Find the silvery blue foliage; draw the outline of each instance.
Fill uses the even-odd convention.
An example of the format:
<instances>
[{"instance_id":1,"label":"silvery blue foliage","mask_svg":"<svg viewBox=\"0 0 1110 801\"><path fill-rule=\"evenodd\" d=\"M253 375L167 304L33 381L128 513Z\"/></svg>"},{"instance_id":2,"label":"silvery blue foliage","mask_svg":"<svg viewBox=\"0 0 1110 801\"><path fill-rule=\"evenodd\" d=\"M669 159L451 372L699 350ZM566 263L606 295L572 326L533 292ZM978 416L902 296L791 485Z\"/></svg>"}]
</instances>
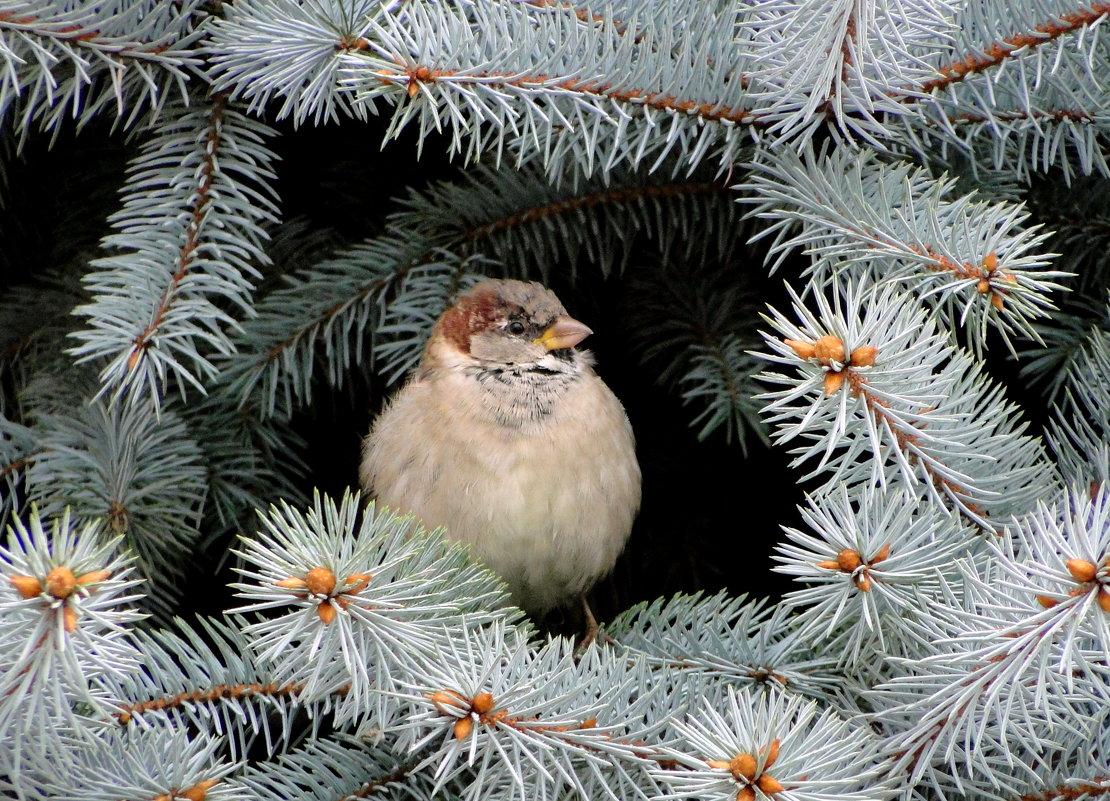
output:
<instances>
[{"instance_id":1,"label":"silvery blue foliage","mask_svg":"<svg viewBox=\"0 0 1110 801\"><path fill-rule=\"evenodd\" d=\"M226 330L237 327L237 316L250 308L253 283L268 260L260 245L266 236L262 226L277 220L272 190L265 182L275 177L269 168L273 156L264 144L273 132L259 122L228 106L221 95L208 104L190 110L187 103L173 104L164 111L166 119L130 167L131 177L121 210L109 219L116 231L101 243L114 254L95 261L85 281L96 301L78 307L73 313L89 318L88 327L73 334L81 343L72 350L80 361L108 360L101 372L102 392L116 398L137 395L157 403L173 387L184 395L187 385L204 393L203 381L219 374L211 355L231 352Z\"/></svg>"},{"instance_id":2,"label":"silvery blue foliage","mask_svg":"<svg viewBox=\"0 0 1110 801\"><path fill-rule=\"evenodd\" d=\"M284 504L262 519L263 530L243 542L243 581L233 585L246 602L231 612L246 616L241 625L258 661L279 683L297 682L299 698L312 701L336 697L332 709L337 721L363 720L371 709L375 726L384 727L397 708L390 706L390 695L400 677L410 675L418 663L442 647L442 630L479 625L505 616L507 603L503 588L488 573L468 563L461 548L447 548L441 538L425 532L414 519L396 516L371 504L360 511L357 497L345 497L339 506L318 496L307 515ZM252 613L277 609L285 613L258 618ZM324 575L315 582L311 571Z\"/></svg>"},{"instance_id":3,"label":"silvery blue foliage","mask_svg":"<svg viewBox=\"0 0 1110 801\"><path fill-rule=\"evenodd\" d=\"M208 3L155 0L0 0L0 229L25 214L6 194L22 147L102 125L129 154L117 202L86 202L101 244L74 242L18 274L0 296L0 510L10 532L0 552L0 793L26 799L655 799L810 801L965 798L1046 801L1106 795L1110 778L1110 356L1107 3L1102 0L242 0ZM614 317L646 370L682 402L698 437L786 447L808 486L800 523L781 534L776 567L798 583L780 602L704 592L645 602L621 614L588 649L541 634L510 607L497 580L415 519L347 497L308 496L297 416L327 408L328 394L365 380L384 390L416 364L431 324L461 289L488 274L582 286L595 277L628 290ZM385 142L408 137L458 159L459 172L431 186L359 186L355 199L390 194L394 212L350 239L307 219L282 220L278 152L296 127L363 126L377 115ZM1022 359L1021 382L1046 386L1047 449L992 369L1008 355ZM197 573L234 570L238 607L215 615ZM770 269L788 273L785 301L759 315L760 246ZM735 525L719 535L751 541L750 499L738 486Z\"/></svg>"},{"instance_id":4,"label":"silvery blue foliage","mask_svg":"<svg viewBox=\"0 0 1110 801\"><path fill-rule=\"evenodd\" d=\"M892 793L887 765L877 758L874 734L860 721L851 723L839 717L831 708L820 710L815 702L777 692L754 694L746 688L738 691L730 687L721 705L696 704L676 726L679 744L672 753L678 767L656 771L656 778L673 788L659 798L695 798L725 801L744 797L746 791L757 796L778 797L806 801L831 797L859 800L888 798ZM741 756L748 756L749 769L742 768Z\"/></svg>"},{"instance_id":5,"label":"silvery blue foliage","mask_svg":"<svg viewBox=\"0 0 1110 801\"><path fill-rule=\"evenodd\" d=\"M26 525L18 519L9 530L6 547L0 547L0 574L5 585L0 602L0 691L4 700L0 707L0 752L4 757L5 772L18 790L23 777L36 775L35 758L60 755L52 741L61 731L72 730L79 747L90 747L97 734L97 721L113 704L100 681L118 678L138 669L142 656L129 637L128 626L142 617L131 603L138 597L128 593L138 582L132 575L131 558L120 553L120 542L99 537L98 524L90 522L79 528L66 511L59 519L45 522L33 508Z\"/></svg>"},{"instance_id":6,"label":"silvery blue foliage","mask_svg":"<svg viewBox=\"0 0 1110 801\"><path fill-rule=\"evenodd\" d=\"M930 649L915 657L895 660L898 674L875 689L876 718L887 732L886 750L922 784L943 792L1010 793L1045 774L1059 773L1062 765L1082 773L1106 762L1102 735L1107 722L1105 701L1110 682L1105 666L1110 647L1110 581L1110 517L1107 492L1074 487L1014 522L1010 537L988 544L987 561L958 560L949 581L961 591L941 594L931 608L942 632Z\"/></svg>"},{"instance_id":7,"label":"silvery blue foliage","mask_svg":"<svg viewBox=\"0 0 1110 801\"><path fill-rule=\"evenodd\" d=\"M983 529L995 531L990 515L1004 520L1055 490L1054 469L1038 440L1022 435L1026 424L1018 421L1018 411L982 373L979 364L947 342L934 319L892 285L867 276L853 278L837 276L811 299L816 312L791 288L796 323L774 309L765 319L776 331L764 334L771 363L788 366L790 373L766 372L761 376L770 384L785 387L767 393L763 412L776 427L775 440L781 443L797 441L795 464L817 460L807 478L830 472L826 486L901 483L916 487L940 507L951 507Z\"/></svg>"},{"instance_id":8,"label":"silvery blue foliage","mask_svg":"<svg viewBox=\"0 0 1110 801\"><path fill-rule=\"evenodd\" d=\"M946 576L953 577L958 557L971 555L982 549L982 539L973 524L956 522L907 488L884 490L865 486L851 495L843 485L808 498L802 514L808 532L785 528L787 542L778 547L779 571L796 577L805 586L786 595L785 604L799 610L795 623L800 641L821 641L842 660L844 670L865 675L882 667L882 657L919 654L928 648L938 630L917 612L941 593Z\"/></svg>"}]
</instances>

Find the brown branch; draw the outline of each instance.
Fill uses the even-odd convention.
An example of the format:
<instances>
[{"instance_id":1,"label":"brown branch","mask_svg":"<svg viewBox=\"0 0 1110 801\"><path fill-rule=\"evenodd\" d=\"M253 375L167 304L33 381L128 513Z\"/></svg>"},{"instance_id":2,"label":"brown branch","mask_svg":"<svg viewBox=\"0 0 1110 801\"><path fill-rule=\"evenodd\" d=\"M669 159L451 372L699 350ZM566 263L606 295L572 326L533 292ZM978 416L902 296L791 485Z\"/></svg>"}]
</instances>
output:
<instances>
[{"instance_id":1,"label":"brown branch","mask_svg":"<svg viewBox=\"0 0 1110 801\"><path fill-rule=\"evenodd\" d=\"M852 44L856 43L857 35L857 28L855 16L855 8L850 11L847 21L845 35L842 40L840 49L842 61L840 74L841 80L846 82L848 78L848 70L853 65L852 50Z\"/></svg>"},{"instance_id":2,"label":"brown branch","mask_svg":"<svg viewBox=\"0 0 1110 801\"><path fill-rule=\"evenodd\" d=\"M906 244L880 231L860 226L850 229L859 239L876 241L881 245L906 253L906 257L921 262L924 256L923 269L933 272L949 272L959 280L976 279L978 293L989 295L988 299L1000 312L1004 306L1004 299L1011 289L1005 285L1017 285L1017 277L1014 271L998 268L998 255L993 251L985 256L981 264L967 262L957 263L928 244L921 246Z\"/></svg>"},{"instance_id":3,"label":"brown branch","mask_svg":"<svg viewBox=\"0 0 1110 801\"><path fill-rule=\"evenodd\" d=\"M134 714L177 707L192 703L197 704L209 703L223 699L236 699L248 697L276 697L297 698L305 687L305 683L291 683L287 685L253 683L249 684L220 684L206 690L185 691L175 695L151 700L122 705L122 711L112 714L119 724L125 725L133 720ZM349 685L344 685L331 694L343 697L349 690Z\"/></svg>"},{"instance_id":4,"label":"brown branch","mask_svg":"<svg viewBox=\"0 0 1110 801\"><path fill-rule=\"evenodd\" d=\"M113 716L118 724L125 725L132 721L135 714L180 706L190 703L207 703L227 698L236 699L246 697L281 697L296 698L304 689L304 683L292 683L285 685L252 683L246 684L218 685L210 689L185 692L159 699L126 705ZM342 799L367 798L386 786L402 781L414 770L418 762L412 762L372 781L365 782L359 789L344 795ZM337 696L345 695L349 690L348 684L331 693Z\"/></svg>"},{"instance_id":5,"label":"brown branch","mask_svg":"<svg viewBox=\"0 0 1110 801\"><path fill-rule=\"evenodd\" d=\"M24 469L30 465L36 458L47 452L45 448L25 455L14 460L4 465L0 465L0 479L6 478L12 474Z\"/></svg>"},{"instance_id":6,"label":"brown branch","mask_svg":"<svg viewBox=\"0 0 1110 801\"><path fill-rule=\"evenodd\" d=\"M333 319L353 302L357 302L383 289L392 282L402 279L415 269L427 263L426 253L420 258L416 259L386 277L377 279L365 285L352 295L326 309L311 321L298 327L285 339L270 347L266 352L264 361L268 364L274 361L299 340L314 329L321 330Z\"/></svg>"},{"instance_id":7,"label":"brown branch","mask_svg":"<svg viewBox=\"0 0 1110 801\"><path fill-rule=\"evenodd\" d=\"M959 83L969 76L1002 64L1014 51L1024 48L1032 49L1086 26L1091 25L1110 14L1110 2L1091 2L1086 9L1058 16L1058 20L1041 23L1035 27L1036 33L1017 33L1003 39L1001 43L995 43L986 48L982 56L968 55L964 59L939 68L941 77L927 81L920 90L927 93Z\"/></svg>"},{"instance_id":8,"label":"brown branch","mask_svg":"<svg viewBox=\"0 0 1110 801\"><path fill-rule=\"evenodd\" d=\"M603 98L632 105L685 114L708 121L759 126L764 123L758 115L750 109L728 107L720 103L700 102L658 92L649 92L634 88L622 88L603 81L575 78L563 78L540 73L528 76L488 72L464 73L458 70L435 69L422 65L413 67L400 65L401 71L376 70L376 74L383 84L405 84L410 97L415 96L421 84L429 84L443 81L460 85L484 85L521 89L541 87Z\"/></svg>"},{"instance_id":9,"label":"brown branch","mask_svg":"<svg viewBox=\"0 0 1110 801\"><path fill-rule=\"evenodd\" d=\"M177 266L170 278L170 282L162 294L152 320L143 331L134 337L133 344L127 363L128 371L134 370L153 343L154 338L176 300L177 291L193 264L198 246L201 227L209 211L213 177L217 169L216 161L221 142L219 127L226 106L227 98L225 94L217 94L213 101L197 187L185 233L185 241L177 255Z\"/></svg>"},{"instance_id":10,"label":"brown branch","mask_svg":"<svg viewBox=\"0 0 1110 801\"><path fill-rule=\"evenodd\" d=\"M754 109L734 108L720 104L681 99L677 96L631 88L621 88L605 82L538 74L526 77L486 72L463 74L455 70L439 70L424 66L402 66L403 73L377 72L383 82L407 85L409 97L415 96L420 84L446 79L466 85L485 83L514 88L546 86L580 94L598 96L619 102L686 114L708 121L764 126L763 115ZM1037 33L1017 33L987 47L983 56L971 56L939 69L941 77L925 82L918 91L929 93L960 82L968 76L1001 64L1019 49L1031 49L1096 22L1110 14L1110 2L1099 0L1082 11L1060 15L1059 20L1038 24L1035 29ZM843 75L852 62L850 44L857 36L855 19L849 18L845 37L841 44ZM1041 119L1072 120L1090 119L1084 112L1061 112L1031 115ZM544 7L558 5L573 11L569 5L550 0L531 0L530 4ZM907 103L917 102L917 97L904 97Z\"/></svg>"},{"instance_id":11,"label":"brown branch","mask_svg":"<svg viewBox=\"0 0 1110 801\"><path fill-rule=\"evenodd\" d=\"M846 83L849 76L849 69L853 63L852 50L852 45L857 39L857 29L854 9L849 12L845 28L845 34L841 40L839 50L841 62L838 74L830 77L825 101L819 106L819 113L823 115L828 119L834 116L834 99L837 94L838 79L840 83Z\"/></svg>"},{"instance_id":12,"label":"brown branch","mask_svg":"<svg viewBox=\"0 0 1110 801\"><path fill-rule=\"evenodd\" d=\"M1040 793L1022 795L1019 801L1069 801L1084 796L1110 795L1110 776L1096 776L1089 781L1079 782L1073 785L1066 785L1062 784L1054 788L1050 788Z\"/></svg>"},{"instance_id":13,"label":"brown branch","mask_svg":"<svg viewBox=\"0 0 1110 801\"><path fill-rule=\"evenodd\" d=\"M681 196L695 196L716 194L729 189L725 184L709 182L656 185L610 189L589 195L577 196L530 208L509 216L495 220L464 232L462 236L464 240L469 241L485 238L497 232L583 209L595 208L599 206L621 204L644 198L669 198Z\"/></svg>"},{"instance_id":14,"label":"brown branch","mask_svg":"<svg viewBox=\"0 0 1110 801\"><path fill-rule=\"evenodd\" d=\"M889 408L889 404L869 391L868 385L865 377L855 370L844 369L851 393L861 399L868 411L878 422L885 423L887 428L893 433L897 446L911 464L918 464L927 474L934 487L942 491L946 490L953 495L959 492L967 492L967 488L962 487L955 482L936 473L927 462L921 460L908 449L919 443L919 437L906 432L894 424L895 419ZM977 514L981 518L986 516L975 502L966 502L962 504L956 504L958 512L967 518L978 527L992 534L999 534L995 529L984 525L982 521L971 516L968 511Z\"/></svg>"},{"instance_id":15,"label":"brown branch","mask_svg":"<svg viewBox=\"0 0 1110 801\"><path fill-rule=\"evenodd\" d=\"M950 272L960 279L989 279L997 275L1004 276L1012 276L1012 273L997 269L997 256L988 256L982 265L973 265L969 262L957 263L945 255L939 254L929 244L922 247L914 246L908 246L909 250L919 256L925 256L932 261L924 265L926 269L936 272Z\"/></svg>"},{"instance_id":16,"label":"brown branch","mask_svg":"<svg viewBox=\"0 0 1110 801\"><path fill-rule=\"evenodd\" d=\"M914 253L927 254L935 263L931 265L927 264L926 269L937 272L947 271L952 273L958 280L976 280L976 292L986 297L995 309L1000 312L1004 309L1006 297L1018 281L1016 274L1011 271L999 268L997 254L993 251L986 256L981 264L974 265L969 262L958 264L944 255L937 255L930 246L925 246L924 250L911 246Z\"/></svg>"},{"instance_id":17,"label":"brown branch","mask_svg":"<svg viewBox=\"0 0 1110 801\"><path fill-rule=\"evenodd\" d=\"M153 45L146 48L130 46L133 43L120 43L109 37L105 37L97 30L76 25L66 25L51 27L51 21L30 15L18 15L12 12L0 12L0 29L7 29L35 35L42 38L91 47L99 51L107 51L119 56L137 58L154 55L159 55L172 49L167 45Z\"/></svg>"},{"instance_id":18,"label":"brown branch","mask_svg":"<svg viewBox=\"0 0 1110 801\"><path fill-rule=\"evenodd\" d=\"M734 372L722 352L720 345L720 339L716 339L713 344L707 346L712 358L720 365L721 371L725 379L725 386L733 409L738 408L740 394L735 379Z\"/></svg>"},{"instance_id":19,"label":"brown branch","mask_svg":"<svg viewBox=\"0 0 1110 801\"><path fill-rule=\"evenodd\" d=\"M957 263L928 244L921 246L906 244L880 231L859 226L849 230L859 238L865 240L875 240L881 245L903 252L907 257L922 263L923 269L932 272L951 272L955 278L962 280L976 279L979 293L991 295L989 299L1000 311L1003 305L1003 298L1010 291L998 283L1017 284L1017 277L1012 271L998 268L998 255L993 252L986 256L981 264L973 264L969 262ZM872 245L872 249L879 249Z\"/></svg>"},{"instance_id":20,"label":"brown branch","mask_svg":"<svg viewBox=\"0 0 1110 801\"><path fill-rule=\"evenodd\" d=\"M643 197L668 197L710 194L726 189L725 185L702 182L680 184L660 185L608 190L594 194L555 202L523 211L461 232L460 241L478 241L497 232L580 209L627 202ZM315 328L321 330L348 306L382 290L392 282L402 279L409 273L426 262L428 254L424 253L387 277L374 280L361 288L353 295L331 306L315 317L312 321L300 326L289 336L269 348L265 355L265 363L272 363L304 336Z\"/></svg>"},{"instance_id":21,"label":"brown branch","mask_svg":"<svg viewBox=\"0 0 1110 801\"><path fill-rule=\"evenodd\" d=\"M416 95L420 85L445 80L463 85L487 84L520 89L545 86L569 92L606 98L618 102L685 114L709 121L765 127L769 124L757 110L731 107L718 103L701 102L662 93L633 88L620 88L604 81L552 76L541 73L529 76L488 72L464 73L457 70L434 69L425 65L409 66L396 59L400 72L380 70L376 72L383 83L405 85L410 98ZM1110 14L1110 2L1099 0L1081 11L1060 15L1059 20L1042 23L1035 27L1036 33L1017 33L987 47L983 56L970 56L939 69L942 76L923 83L915 92L930 93L962 81L969 76L1001 64L1019 49L1031 49L1096 22ZM1074 111L1032 112L1007 112L1012 119L1088 120L1089 114ZM841 76L843 80L852 61L850 44L858 37L856 20L850 16L841 46L842 61ZM598 22L605 18L554 0L523 0L528 4L539 8L558 7L574 13L584 21ZM890 93L909 105L919 102L920 97ZM343 43L343 49L363 49L365 40ZM981 120L974 115L960 115L957 121L975 122ZM822 105L825 115L831 112L831 102ZM741 77L741 85L746 85L746 78Z\"/></svg>"},{"instance_id":22,"label":"brown branch","mask_svg":"<svg viewBox=\"0 0 1110 801\"><path fill-rule=\"evenodd\" d=\"M1013 109L998 112L990 116L978 114L962 113L948 117L949 121L956 124L980 124L1000 120L1021 120L1090 122L1092 118L1090 114L1086 112L1066 109L1027 111L1019 109Z\"/></svg>"},{"instance_id":23,"label":"brown branch","mask_svg":"<svg viewBox=\"0 0 1110 801\"><path fill-rule=\"evenodd\" d=\"M401 766L392 772L373 781L364 783L359 789L342 797L339 801L355 798L366 798L391 784L396 784L407 778L413 771L419 763L418 761Z\"/></svg>"},{"instance_id":24,"label":"brown branch","mask_svg":"<svg viewBox=\"0 0 1110 801\"><path fill-rule=\"evenodd\" d=\"M896 753L901 765L908 761L911 766L916 766L925 755L926 748L941 737L945 729L959 717L965 714L972 704L978 704L1001 678L1004 682L1010 674L1004 663L1008 656L1021 653L1023 646L1016 642L1007 652L995 655L966 673L957 682L950 686L947 695L953 698L963 689L973 690L973 695L948 712L935 719L922 734L914 738L915 747ZM1073 786L1062 784L1039 793L1026 794L1018 797L1017 801L1071 801L1085 795L1110 795L1110 786L1098 786L1102 783L1110 783L1110 776L1094 776L1088 782L1080 782ZM1001 636L1013 639L1032 636L1039 640L1045 636L1046 629L1031 628L1020 632L1012 631ZM1039 602L1043 596L1037 596Z\"/></svg>"},{"instance_id":25,"label":"brown branch","mask_svg":"<svg viewBox=\"0 0 1110 801\"><path fill-rule=\"evenodd\" d=\"M592 717L575 724L542 724L537 716L512 716L508 708L497 708L493 694L486 692L480 693L471 698L456 690L446 689L424 695L441 714L450 720L455 740L465 740L473 734L475 723L491 728L504 726L521 733L538 734L557 734L586 731L597 728L598 720ZM600 733L601 737L607 741L640 749L646 757L662 763L670 761L664 757L653 747L642 741L617 740L607 733ZM587 744L578 744L586 749L594 748ZM463 712L462 716L456 716L456 712Z\"/></svg>"}]
</instances>

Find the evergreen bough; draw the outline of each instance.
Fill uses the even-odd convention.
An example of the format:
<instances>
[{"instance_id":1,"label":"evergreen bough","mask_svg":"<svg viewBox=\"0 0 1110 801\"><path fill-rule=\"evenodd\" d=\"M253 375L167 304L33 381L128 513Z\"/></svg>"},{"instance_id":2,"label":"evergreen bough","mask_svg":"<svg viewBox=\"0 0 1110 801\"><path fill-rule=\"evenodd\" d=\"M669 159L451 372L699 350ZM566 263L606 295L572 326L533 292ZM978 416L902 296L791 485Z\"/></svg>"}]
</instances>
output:
<instances>
[{"instance_id":1,"label":"evergreen bough","mask_svg":"<svg viewBox=\"0 0 1110 801\"><path fill-rule=\"evenodd\" d=\"M126 137L133 156L98 256L74 252L0 297L0 508L10 532L0 552L0 792L22 799L671 799L807 801L964 798L1070 800L1110 795L1110 226L1109 3L1090 0L455 0L87 0L0 0L0 118L5 166L31 141L104 121ZM429 326L460 289L485 274L572 279L587 270L622 275L635 242L651 241L661 263L629 278L643 361L688 402L699 436L760 437L788 449L808 480L802 530L787 528L776 567L800 582L779 604L715 594L665 598L629 609L607 627L608 640L577 655L570 640L542 636L508 603L500 583L436 533L351 495L334 499L305 492L293 415L357 374L387 385L416 362ZM282 215L274 183L276 128L362 121L384 116L387 139L412 131L467 166L461 179L405 189L388 221L363 242L343 244ZM232 533L238 605L223 616L181 619L183 562ZM767 239L770 268L791 264L788 307L759 312L736 265L745 241ZM1024 383L1048 388L1047 448L985 368L997 353L1020 356Z\"/></svg>"}]
</instances>

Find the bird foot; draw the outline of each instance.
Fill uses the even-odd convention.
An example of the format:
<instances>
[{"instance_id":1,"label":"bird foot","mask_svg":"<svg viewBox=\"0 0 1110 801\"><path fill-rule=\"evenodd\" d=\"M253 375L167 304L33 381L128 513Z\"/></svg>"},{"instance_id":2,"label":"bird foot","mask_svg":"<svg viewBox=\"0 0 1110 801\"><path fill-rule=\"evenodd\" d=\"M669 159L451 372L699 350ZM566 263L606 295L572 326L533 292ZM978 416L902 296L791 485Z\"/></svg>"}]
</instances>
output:
<instances>
[{"instance_id":1,"label":"bird foot","mask_svg":"<svg viewBox=\"0 0 1110 801\"><path fill-rule=\"evenodd\" d=\"M580 597L581 604L584 615L586 627L585 634L576 647L576 651L582 651L599 639L599 625L591 609L584 593ZM605 644L614 644L615 640L607 633L602 633L600 636L600 641Z\"/></svg>"}]
</instances>

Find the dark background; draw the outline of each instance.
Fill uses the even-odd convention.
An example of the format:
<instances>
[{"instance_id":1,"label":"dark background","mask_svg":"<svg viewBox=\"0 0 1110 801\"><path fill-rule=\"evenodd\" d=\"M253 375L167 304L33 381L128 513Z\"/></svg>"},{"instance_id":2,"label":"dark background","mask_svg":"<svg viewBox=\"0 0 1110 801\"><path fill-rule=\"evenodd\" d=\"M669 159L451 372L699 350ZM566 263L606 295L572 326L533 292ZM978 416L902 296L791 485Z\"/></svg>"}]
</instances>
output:
<instances>
[{"instance_id":1,"label":"dark background","mask_svg":"<svg viewBox=\"0 0 1110 801\"><path fill-rule=\"evenodd\" d=\"M596 331L585 344L598 356L598 372L624 403L636 434L644 481L643 506L629 545L612 574L593 593L593 607L602 620L635 603L674 593L727 588L731 593L776 596L790 589L789 579L772 572L774 545L783 539L781 525L801 527L797 508L804 494L783 450L766 448L749 435L746 455L719 432L700 443L689 423L698 411L656 381L657 370L643 367L634 346L635 334L621 313L630 301L622 276L604 277L580 263L575 285L552 281L566 308ZM94 125L80 134L64 133L52 148L44 135L33 135L19 156L9 144L1 153L0 287L43 280L55 265L78 263L96 257L108 214L120 207L117 194L136 143ZM296 130L286 123L275 123L282 135L273 143L280 156L277 185L284 221L304 220L313 228L331 229L333 240L354 242L377 233L404 188L454 176L459 168L442 156L446 143L425 142L420 160L411 136L380 148L384 125L374 122ZM317 390L312 406L297 413L294 424L306 441L307 482L335 495L356 482L360 440L390 389L354 378L340 391ZM784 309L782 282L798 270L798 260L769 278L759 250L742 253L738 268L749 272L754 293ZM1017 379L1015 366L997 346L990 351L990 369L1009 385L1009 396L1028 407L1037 434L1043 415L1043 400ZM210 573L218 554L198 561L196 581L220 584L231 576ZM629 260L630 270L653 264L658 255L649 243ZM204 602L214 612L233 603L218 592Z\"/></svg>"},{"instance_id":2,"label":"dark background","mask_svg":"<svg viewBox=\"0 0 1110 801\"><path fill-rule=\"evenodd\" d=\"M672 390L657 384L657 370L642 365L635 341L637 333L626 328L629 291L623 276L604 277L580 263L574 285L559 278L570 270L552 270L552 285L570 313L596 332L582 344L597 356L597 371L623 402L637 437L637 453L643 473L643 503L629 543L611 576L596 587L590 601L600 620L608 619L634 603L680 592L728 590L733 594L778 595L789 589L790 579L772 572L772 549L781 536L780 524L801 525L796 507L804 496L781 450L767 448L749 434L746 459L737 442L726 443L722 429L700 443L690 423L700 408L686 405ZM406 137L378 151L380 136L373 126L345 125L341 128L286 130L280 144L283 162L279 167L283 212L288 218L304 215L319 225L334 227L353 240L366 236L394 206L388 199L401 195L406 186L454 177L460 169L441 155L447 148L425 141L421 160L416 160L416 142ZM357 384L306 411L301 425L310 444L307 456L318 485L335 493L356 480L361 439L391 388ZM755 251L746 267L769 301L783 298L782 276L767 277L760 251ZM642 242L641 252L629 259L628 270L650 269L658 255L651 242ZM312 153L361 152L366 156L322 165L313 161ZM338 201L353 186L364 187L365 204L352 208Z\"/></svg>"}]
</instances>

